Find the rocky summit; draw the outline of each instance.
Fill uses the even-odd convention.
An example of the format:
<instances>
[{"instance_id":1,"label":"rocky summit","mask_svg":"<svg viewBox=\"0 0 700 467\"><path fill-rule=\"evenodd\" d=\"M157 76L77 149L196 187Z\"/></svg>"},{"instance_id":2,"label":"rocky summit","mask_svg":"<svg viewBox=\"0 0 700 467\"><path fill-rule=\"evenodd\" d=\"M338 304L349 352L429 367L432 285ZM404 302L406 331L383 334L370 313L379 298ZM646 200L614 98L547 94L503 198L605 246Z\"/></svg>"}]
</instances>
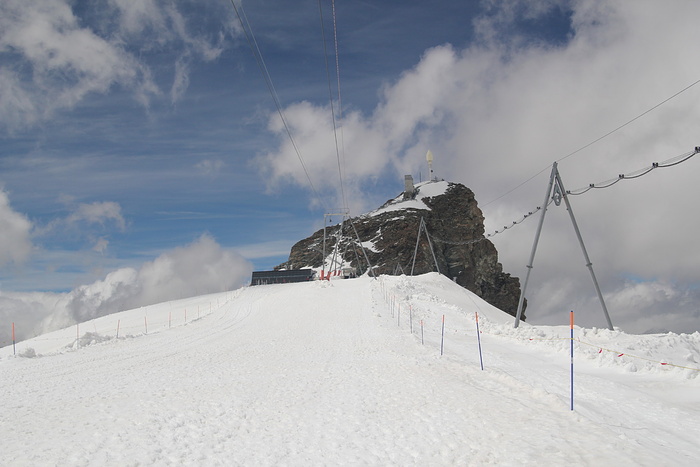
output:
<instances>
[{"instance_id":1,"label":"rocky summit","mask_svg":"<svg viewBox=\"0 0 700 467\"><path fill-rule=\"evenodd\" d=\"M420 274L437 271L454 280L489 303L515 316L520 294L520 280L504 272L495 247L484 235L484 218L472 191L462 184L442 181L433 181L419 184L374 211L325 228L325 263L324 258L324 228L293 245L287 264L279 265L278 269L314 268L325 273L344 270L346 275L351 271L366 272L370 263L375 274Z\"/></svg>"}]
</instances>

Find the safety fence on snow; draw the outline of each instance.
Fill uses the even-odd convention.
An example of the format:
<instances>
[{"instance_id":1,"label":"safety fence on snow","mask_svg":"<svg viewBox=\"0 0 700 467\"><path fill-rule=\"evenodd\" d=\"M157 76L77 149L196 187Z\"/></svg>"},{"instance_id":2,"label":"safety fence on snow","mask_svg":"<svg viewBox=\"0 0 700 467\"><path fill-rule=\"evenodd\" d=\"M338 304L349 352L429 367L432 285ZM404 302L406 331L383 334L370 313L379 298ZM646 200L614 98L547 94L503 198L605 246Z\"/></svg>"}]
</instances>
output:
<instances>
[{"instance_id":1,"label":"safety fence on snow","mask_svg":"<svg viewBox=\"0 0 700 467\"><path fill-rule=\"evenodd\" d=\"M500 334L492 334L479 329L479 312L475 310L474 315L475 328L468 330L464 328L460 329L455 327L448 328L451 334L458 334L466 336L474 332L476 336L480 367L483 372L484 368L481 339L481 334L489 334L494 337L510 339L525 343L535 341L570 341L570 410L574 412L574 352L576 343L598 349L598 353L607 352L613 352L619 357L625 357L644 360L658 364L664 367L673 367L681 369L700 372L700 368L695 368L657 360L607 348L574 338L574 312L570 310L570 337L537 338L529 337L512 336ZM413 321L413 305L407 300L402 302L395 294L388 290L383 280L379 282L381 291L392 317L396 319L397 327L401 328L401 314L403 309L405 315L407 308L408 314L409 329L412 335L414 334ZM446 316L442 313L440 327L440 356L444 356L445 346ZM425 344L425 319L419 319L421 344ZM475 307L479 309L478 305L474 302Z\"/></svg>"},{"instance_id":2,"label":"safety fence on snow","mask_svg":"<svg viewBox=\"0 0 700 467\"><path fill-rule=\"evenodd\" d=\"M699 368L673 363L669 360L661 360L640 356L625 350L612 349L583 340L579 337L546 337L542 338L510 335L499 333L491 333L483 329L479 329L479 322L478 313L474 313L474 318L476 333L471 329L456 327L450 324L446 327L444 314L439 324L440 340L440 354L443 355L445 351L444 340L445 335L457 334L467 336L476 334L477 344L481 364L483 370L483 362L480 336L484 334L503 339L507 339L523 343L532 342L572 341L573 343L597 349L599 353L608 352L619 358L625 357L631 359L637 359L658 364L664 367L673 367L681 369L700 372ZM414 334L413 319L413 306L406 301L398 299L396 294L389 290L384 281L380 281L381 291L392 318L396 319L397 326L401 327L401 313L409 315L409 327L411 334ZM425 319L419 319L421 344L425 344Z\"/></svg>"},{"instance_id":3,"label":"safety fence on snow","mask_svg":"<svg viewBox=\"0 0 700 467\"><path fill-rule=\"evenodd\" d=\"M219 309L229 302L230 298L228 296L224 299L217 299L208 303L185 307L179 307L175 310L170 310L166 313L161 311L149 314L149 307L143 307L143 320L136 316L119 317L120 313L115 314L113 325L107 329L105 322L109 319L110 315L103 316L89 321L76 324L73 338L68 336L69 328L29 339L22 342L16 342L16 323L11 322L12 355L18 356L18 346L25 349L19 352L20 356L35 356L36 354L31 344L40 344L44 342L67 342L60 348L76 350L94 343L116 339L146 335L191 323ZM100 320L99 331L96 322ZM5 347L5 342L0 347Z\"/></svg>"}]
</instances>

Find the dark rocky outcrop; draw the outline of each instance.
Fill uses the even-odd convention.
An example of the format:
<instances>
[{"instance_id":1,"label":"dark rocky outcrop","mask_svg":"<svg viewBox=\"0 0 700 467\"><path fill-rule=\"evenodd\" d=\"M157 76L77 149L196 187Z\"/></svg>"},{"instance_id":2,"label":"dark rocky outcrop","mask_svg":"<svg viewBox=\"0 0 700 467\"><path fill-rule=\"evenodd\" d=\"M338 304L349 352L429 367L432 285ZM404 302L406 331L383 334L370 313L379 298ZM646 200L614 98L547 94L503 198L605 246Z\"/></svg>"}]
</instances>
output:
<instances>
[{"instance_id":1,"label":"dark rocky outcrop","mask_svg":"<svg viewBox=\"0 0 700 467\"><path fill-rule=\"evenodd\" d=\"M430 197L421 197L421 189L427 185L417 187L416 200L404 201L402 195L388 202L375 212L345 222L338 252L344 262L362 272L367 270L367 263L357 241L353 225L361 242L366 246L365 251L376 274L410 274L412 267L414 275L435 271L437 266L440 272L503 311L515 315L520 293L520 279L502 271L495 246L484 237L484 219L471 190L462 184L447 183L445 193ZM296 268L309 267L318 268L322 267L323 233L323 228L293 246L288 262L279 267ZM326 229L326 255L330 255L336 242L337 227ZM421 235L413 267L413 263L421 218L425 220L425 226L430 236L435 257L431 252L425 231Z\"/></svg>"}]
</instances>

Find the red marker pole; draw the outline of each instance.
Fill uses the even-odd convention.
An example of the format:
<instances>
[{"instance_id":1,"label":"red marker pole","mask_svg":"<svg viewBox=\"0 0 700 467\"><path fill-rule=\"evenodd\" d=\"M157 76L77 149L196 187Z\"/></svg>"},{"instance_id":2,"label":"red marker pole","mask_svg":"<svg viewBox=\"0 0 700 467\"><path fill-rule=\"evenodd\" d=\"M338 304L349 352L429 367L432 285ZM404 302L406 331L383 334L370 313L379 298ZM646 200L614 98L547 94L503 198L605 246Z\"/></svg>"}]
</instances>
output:
<instances>
[{"instance_id":1,"label":"red marker pole","mask_svg":"<svg viewBox=\"0 0 700 467\"><path fill-rule=\"evenodd\" d=\"M479 323L478 318L478 312L475 312L476 328L478 344L479 353L481 369L482 371L484 370L483 363L482 353L480 339Z\"/></svg>"},{"instance_id":2,"label":"red marker pole","mask_svg":"<svg viewBox=\"0 0 700 467\"><path fill-rule=\"evenodd\" d=\"M421 318L420 322L421 334L421 344L424 345L424 330L423 321Z\"/></svg>"},{"instance_id":3,"label":"red marker pole","mask_svg":"<svg viewBox=\"0 0 700 467\"><path fill-rule=\"evenodd\" d=\"M118 323L116 333L116 337L118 340L120 325L120 320L118 320Z\"/></svg>"},{"instance_id":4,"label":"red marker pole","mask_svg":"<svg viewBox=\"0 0 700 467\"><path fill-rule=\"evenodd\" d=\"M13 321L12 326L12 334L13 350L13 354L16 355L16 349L15 330L15 324Z\"/></svg>"},{"instance_id":5,"label":"red marker pole","mask_svg":"<svg viewBox=\"0 0 700 467\"><path fill-rule=\"evenodd\" d=\"M574 312L573 309L570 313L570 339L571 343L570 348L570 365L571 373L570 377L571 379L570 383L571 387L571 411L575 410L574 409Z\"/></svg>"}]
</instances>

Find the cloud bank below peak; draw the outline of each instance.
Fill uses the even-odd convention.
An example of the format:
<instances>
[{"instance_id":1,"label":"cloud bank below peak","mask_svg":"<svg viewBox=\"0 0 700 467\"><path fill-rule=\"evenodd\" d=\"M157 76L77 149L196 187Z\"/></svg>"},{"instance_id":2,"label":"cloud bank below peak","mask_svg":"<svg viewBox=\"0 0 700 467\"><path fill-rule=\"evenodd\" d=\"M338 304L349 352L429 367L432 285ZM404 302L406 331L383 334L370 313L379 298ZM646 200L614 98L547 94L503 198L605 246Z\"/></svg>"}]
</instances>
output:
<instances>
[{"instance_id":1,"label":"cloud bank below peak","mask_svg":"<svg viewBox=\"0 0 700 467\"><path fill-rule=\"evenodd\" d=\"M91 284L80 286L67 293L41 293L0 292L0 312L4 322L15 322L18 340L65 327L119 311L187 297L235 289L247 283L252 269L251 263L232 250L223 248L209 235L204 234L189 244L166 251L152 261L145 263L138 268L122 268L111 272L102 279ZM4 329L0 331L0 341L8 343L9 335Z\"/></svg>"}]
</instances>

